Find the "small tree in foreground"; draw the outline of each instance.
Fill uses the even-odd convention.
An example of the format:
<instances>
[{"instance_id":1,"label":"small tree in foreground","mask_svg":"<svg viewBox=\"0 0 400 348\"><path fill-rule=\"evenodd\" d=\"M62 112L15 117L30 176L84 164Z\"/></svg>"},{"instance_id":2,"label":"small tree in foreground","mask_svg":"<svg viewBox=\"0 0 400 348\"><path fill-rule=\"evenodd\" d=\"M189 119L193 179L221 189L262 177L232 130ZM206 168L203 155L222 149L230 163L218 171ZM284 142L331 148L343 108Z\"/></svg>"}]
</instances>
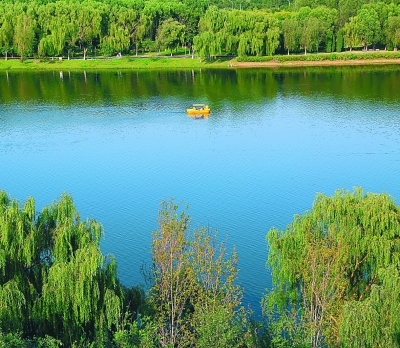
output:
<instances>
[{"instance_id":1,"label":"small tree in foreground","mask_svg":"<svg viewBox=\"0 0 400 348\"><path fill-rule=\"evenodd\" d=\"M269 328L272 341L275 345L283 344L294 346L338 346L343 345L347 347L397 347L400 330L399 304L400 300L400 209L388 194L365 194L360 187L351 192L339 190L331 197L320 194L316 196L312 209L301 216L297 215L285 231L274 229L270 230L267 237L270 246L268 263L272 270L274 287L263 301L265 313L269 320Z\"/></svg>"},{"instance_id":2,"label":"small tree in foreground","mask_svg":"<svg viewBox=\"0 0 400 348\"><path fill-rule=\"evenodd\" d=\"M240 308L242 293L242 289L235 284L238 272L237 263L238 259L235 251L228 253L224 243L217 243L217 235L205 229L195 230L190 230L190 219L186 212L178 213L178 206L171 201L168 203L164 202L159 213L159 229L153 233L152 257L153 265L152 271L154 284L151 290L151 300L154 306L155 315L158 331L159 342L162 346L233 347L243 344L244 332L240 325L244 317Z\"/></svg>"}]
</instances>

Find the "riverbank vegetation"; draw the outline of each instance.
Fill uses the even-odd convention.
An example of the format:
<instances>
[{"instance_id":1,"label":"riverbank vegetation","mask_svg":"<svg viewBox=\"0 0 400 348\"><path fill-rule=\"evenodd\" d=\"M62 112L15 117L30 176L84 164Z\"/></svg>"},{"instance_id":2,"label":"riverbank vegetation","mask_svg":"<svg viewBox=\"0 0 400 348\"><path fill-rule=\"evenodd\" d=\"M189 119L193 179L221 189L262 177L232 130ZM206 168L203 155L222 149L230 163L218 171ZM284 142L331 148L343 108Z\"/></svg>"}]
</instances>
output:
<instances>
[{"instance_id":1,"label":"riverbank vegetation","mask_svg":"<svg viewBox=\"0 0 400 348\"><path fill-rule=\"evenodd\" d=\"M351 51L353 52L315 53L304 55L247 56L231 58L227 57L221 57L209 59L202 59L187 57L170 58L166 57L130 57L98 59L92 59L56 60L47 58L22 60L16 59L0 60L0 70L49 70L51 71L58 70L62 72L81 71L99 71L106 70L111 71L134 70L146 70L151 69L159 71L164 70L175 71L190 70L201 71L201 69L220 69L239 68L262 67L278 68L293 67L312 66L363 65L367 66L378 65L396 65L400 64L400 52L387 51L375 52L363 52Z\"/></svg>"},{"instance_id":2,"label":"riverbank vegetation","mask_svg":"<svg viewBox=\"0 0 400 348\"><path fill-rule=\"evenodd\" d=\"M328 53L359 50L365 53L378 50L397 50L400 44L400 7L398 1L346 0L254 0L248 1L232 0L228 1L178 0L159 1L155 0L45 0L3 0L0 4L0 53L6 59L17 56L23 61L27 58L44 59L49 58L78 59L147 55L171 55L179 51L179 55L212 58L219 56L247 57L276 56L324 52ZM341 55L331 54L330 59L340 59Z\"/></svg>"},{"instance_id":3,"label":"riverbank vegetation","mask_svg":"<svg viewBox=\"0 0 400 348\"><path fill-rule=\"evenodd\" d=\"M102 255L99 245L103 227L94 220L82 220L70 196L65 194L56 202L36 212L34 199L30 197L22 206L4 192L0 193L0 346L11 347L287 347L299 346L399 347L400 321L398 315L400 299L400 208L388 194L365 194L360 187L352 192L338 190L331 198L318 193L311 210L302 215L297 215L284 232L273 228L268 232L268 264L272 271L274 285L261 301L264 317L257 320L242 305L243 289L237 284L238 256L233 248L218 240L217 233L206 228L192 229L189 215L172 201L162 203L151 248L152 264L145 274L150 286L146 292L140 287L125 288L118 280L116 263L113 257Z\"/></svg>"}]
</instances>

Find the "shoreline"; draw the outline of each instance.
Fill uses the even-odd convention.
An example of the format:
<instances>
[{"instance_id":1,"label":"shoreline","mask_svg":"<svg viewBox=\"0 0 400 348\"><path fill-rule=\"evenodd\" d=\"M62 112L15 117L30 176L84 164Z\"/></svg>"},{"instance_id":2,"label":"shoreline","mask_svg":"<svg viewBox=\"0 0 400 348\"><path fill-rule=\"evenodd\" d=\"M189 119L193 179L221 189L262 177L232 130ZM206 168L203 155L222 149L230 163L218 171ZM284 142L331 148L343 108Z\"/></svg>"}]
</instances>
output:
<instances>
[{"instance_id":1,"label":"shoreline","mask_svg":"<svg viewBox=\"0 0 400 348\"><path fill-rule=\"evenodd\" d=\"M232 68L259 68L263 67L268 68L296 67L318 67L325 66L329 67L340 66L351 66L384 65L400 65L400 59L387 59L383 58L381 59L371 59L363 60L359 59L349 60L332 60L310 61L293 61L281 62L277 61L261 62L238 62L232 63Z\"/></svg>"},{"instance_id":2,"label":"shoreline","mask_svg":"<svg viewBox=\"0 0 400 348\"><path fill-rule=\"evenodd\" d=\"M98 60L91 59L85 60L81 59L67 60L45 60L29 59L23 62L16 59L5 60L0 58L0 71L24 71L75 70L79 71L100 70L171 70L204 69L236 69L259 68L273 69L286 68L313 67L330 67L353 66L387 66L400 65L400 58L377 58L365 59L307 60L289 60L281 62L277 59L261 62L242 62L237 60L237 58L229 59L219 58L210 61L202 60L198 58L176 57L172 58L158 57L147 57L143 58L133 57L123 57L125 58L96 59Z\"/></svg>"}]
</instances>

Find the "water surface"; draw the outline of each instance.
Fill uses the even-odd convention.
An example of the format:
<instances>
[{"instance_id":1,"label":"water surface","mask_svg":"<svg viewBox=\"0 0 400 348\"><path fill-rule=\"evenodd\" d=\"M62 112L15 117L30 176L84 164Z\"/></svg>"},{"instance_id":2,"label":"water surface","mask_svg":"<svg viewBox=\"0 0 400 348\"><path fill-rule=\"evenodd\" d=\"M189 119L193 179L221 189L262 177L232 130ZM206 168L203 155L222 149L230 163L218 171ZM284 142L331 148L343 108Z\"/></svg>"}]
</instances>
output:
<instances>
[{"instance_id":1,"label":"water surface","mask_svg":"<svg viewBox=\"0 0 400 348\"><path fill-rule=\"evenodd\" d=\"M283 229L291 222L294 214L310 209L316 192L332 195L337 188L351 189L360 185L367 191L389 193L400 200L400 117L397 87L400 81L400 69L330 68L326 69L302 69L285 71L249 70L162 72L0 72L0 187L22 202L30 195L35 198L39 209L57 199L63 191L72 195L82 217L95 218L104 225L105 238L102 242L102 251L116 255L121 280L128 286L144 282L140 269L143 263L150 261L151 232L157 228L157 213L160 201L174 197L176 202L188 203L193 227L208 226L218 231L222 241L227 234L229 245L236 244L240 262L240 282L246 289L245 301L258 311L258 304L265 289L271 286L270 272L264 267L267 257L266 233L273 226ZM194 119L185 115L185 108L193 102L209 103L212 110L209 118Z\"/></svg>"}]
</instances>

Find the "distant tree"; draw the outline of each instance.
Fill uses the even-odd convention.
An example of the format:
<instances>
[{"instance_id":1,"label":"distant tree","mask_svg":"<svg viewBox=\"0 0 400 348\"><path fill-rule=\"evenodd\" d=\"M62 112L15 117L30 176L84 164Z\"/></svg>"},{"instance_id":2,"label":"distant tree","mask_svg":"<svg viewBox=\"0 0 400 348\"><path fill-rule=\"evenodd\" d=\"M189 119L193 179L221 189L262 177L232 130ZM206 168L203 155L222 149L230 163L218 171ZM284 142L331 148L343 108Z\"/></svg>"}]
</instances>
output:
<instances>
[{"instance_id":1,"label":"distant tree","mask_svg":"<svg viewBox=\"0 0 400 348\"><path fill-rule=\"evenodd\" d=\"M374 45L379 42L381 33L380 23L378 14L375 9L371 6L363 6L362 9L357 12L356 31L357 31L365 50L367 49L369 45Z\"/></svg>"},{"instance_id":2,"label":"distant tree","mask_svg":"<svg viewBox=\"0 0 400 348\"><path fill-rule=\"evenodd\" d=\"M397 48L400 44L400 16L393 16L388 19L388 24L387 35L389 42L392 46Z\"/></svg>"},{"instance_id":3,"label":"distant tree","mask_svg":"<svg viewBox=\"0 0 400 348\"><path fill-rule=\"evenodd\" d=\"M17 52L23 61L28 55L34 54L33 53L35 35L36 21L31 13L21 12L16 14L14 30L14 41Z\"/></svg>"},{"instance_id":4,"label":"distant tree","mask_svg":"<svg viewBox=\"0 0 400 348\"><path fill-rule=\"evenodd\" d=\"M172 50L177 48L181 44L184 42L185 30L185 26L181 24L177 21L170 18L161 24L157 31L156 40L157 45L163 48L170 49L172 57Z\"/></svg>"},{"instance_id":5,"label":"distant tree","mask_svg":"<svg viewBox=\"0 0 400 348\"><path fill-rule=\"evenodd\" d=\"M339 14L339 27L343 27L350 19L352 17L356 16L357 12L361 9L362 5L372 2L369 0L339 0L338 7L334 8L338 8Z\"/></svg>"},{"instance_id":6,"label":"distant tree","mask_svg":"<svg viewBox=\"0 0 400 348\"><path fill-rule=\"evenodd\" d=\"M62 1L57 3L51 3L38 7L38 22L41 27L42 37L40 40L38 47L38 54L41 56L57 56L61 54L65 47L65 42L67 41L69 18L66 10L68 9Z\"/></svg>"},{"instance_id":7,"label":"distant tree","mask_svg":"<svg viewBox=\"0 0 400 348\"><path fill-rule=\"evenodd\" d=\"M333 31L332 33L331 31L326 34L325 51L328 53L333 52L335 47L335 43Z\"/></svg>"},{"instance_id":8,"label":"distant tree","mask_svg":"<svg viewBox=\"0 0 400 348\"><path fill-rule=\"evenodd\" d=\"M0 48L1 52L5 55L5 60L7 60L9 52L13 50L13 46L14 42L13 40L14 36L14 31L13 20L14 14L13 7L8 4L1 7L0 10Z\"/></svg>"},{"instance_id":9,"label":"distant tree","mask_svg":"<svg viewBox=\"0 0 400 348\"><path fill-rule=\"evenodd\" d=\"M296 18L292 17L294 18L289 18L285 19L282 23L282 27L284 42L284 46L286 49L289 55L291 51L295 51L298 49L299 43L300 30L299 23Z\"/></svg>"},{"instance_id":10,"label":"distant tree","mask_svg":"<svg viewBox=\"0 0 400 348\"><path fill-rule=\"evenodd\" d=\"M349 22L344 25L343 30L343 35L345 47L348 47L351 52L354 46L355 47L359 45L361 45L361 40L360 36L359 31L358 17L352 17Z\"/></svg>"},{"instance_id":11,"label":"distant tree","mask_svg":"<svg viewBox=\"0 0 400 348\"><path fill-rule=\"evenodd\" d=\"M317 18L313 17L308 17L303 23L301 32L300 37L300 43L304 50L304 53L307 54L307 51L318 51L318 48L320 40L320 22Z\"/></svg>"},{"instance_id":12,"label":"distant tree","mask_svg":"<svg viewBox=\"0 0 400 348\"><path fill-rule=\"evenodd\" d=\"M338 22L338 11L334 8L330 8L323 6L318 6L310 11L309 16L318 19L319 23L318 24L319 42L318 45L325 44L325 51L330 52L334 49L334 34L337 30Z\"/></svg>"},{"instance_id":13,"label":"distant tree","mask_svg":"<svg viewBox=\"0 0 400 348\"><path fill-rule=\"evenodd\" d=\"M100 35L101 31L102 12L99 4L94 2L85 3L75 3L70 8L70 17L69 30L70 42L74 47L76 43L78 43L83 52L83 58L85 61L87 55L88 47L92 44L94 39L98 39Z\"/></svg>"},{"instance_id":14,"label":"distant tree","mask_svg":"<svg viewBox=\"0 0 400 348\"><path fill-rule=\"evenodd\" d=\"M117 52L129 52L131 45L138 37L137 28L139 24L139 13L131 8L116 5L111 8L111 11L108 17L108 31L106 36L102 38L102 47L106 46L112 53Z\"/></svg>"},{"instance_id":15,"label":"distant tree","mask_svg":"<svg viewBox=\"0 0 400 348\"><path fill-rule=\"evenodd\" d=\"M291 345L365 347L393 347L398 345L398 336L400 332L400 320L398 315L400 299L400 257L400 209L388 194L365 194L359 187L352 192L338 190L331 198L320 194L316 196L312 209L302 216L296 215L285 232L275 229L270 230L267 236L269 245L268 263L272 270L274 287L264 299L264 310L270 321L269 326L274 341Z\"/></svg>"},{"instance_id":16,"label":"distant tree","mask_svg":"<svg viewBox=\"0 0 400 348\"><path fill-rule=\"evenodd\" d=\"M336 40L336 50L337 52L341 52L343 50L344 44L344 36L343 29L339 29Z\"/></svg>"}]
</instances>

